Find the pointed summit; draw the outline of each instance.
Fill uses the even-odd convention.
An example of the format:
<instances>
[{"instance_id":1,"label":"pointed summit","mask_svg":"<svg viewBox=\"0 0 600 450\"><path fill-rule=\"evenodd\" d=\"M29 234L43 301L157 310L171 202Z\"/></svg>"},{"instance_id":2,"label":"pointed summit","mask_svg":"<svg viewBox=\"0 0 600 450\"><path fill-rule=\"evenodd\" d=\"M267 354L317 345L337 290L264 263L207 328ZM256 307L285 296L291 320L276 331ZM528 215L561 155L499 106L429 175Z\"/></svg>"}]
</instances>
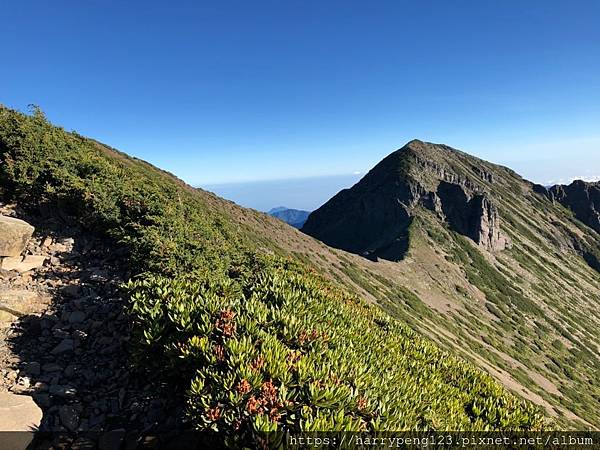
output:
<instances>
[{"instance_id":1,"label":"pointed summit","mask_svg":"<svg viewBox=\"0 0 600 450\"><path fill-rule=\"evenodd\" d=\"M426 142L423 141L418 139L413 139L407 143L403 148L407 148L416 149L421 148L425 146Z\"/></svg>"},{"instance_id":2,"label":"pointed summit","mask_svg":"<svg viewBox=\"0 0 600 450\"><path fill-rule=\"evenodd\" d=\"M373 258L401 260L408 250L410 225L421 207L433 212L453 230L468 237L478 244L491 251L502 251L508 244L508 239L500 232L500 217L493 200L488 194L490 184L494 182L494 172L505 170L444 145L428 143L415 139L386 157L353 187L342 191L310 215L302 230L331 246Z\"/></svg>"}]
</instances>

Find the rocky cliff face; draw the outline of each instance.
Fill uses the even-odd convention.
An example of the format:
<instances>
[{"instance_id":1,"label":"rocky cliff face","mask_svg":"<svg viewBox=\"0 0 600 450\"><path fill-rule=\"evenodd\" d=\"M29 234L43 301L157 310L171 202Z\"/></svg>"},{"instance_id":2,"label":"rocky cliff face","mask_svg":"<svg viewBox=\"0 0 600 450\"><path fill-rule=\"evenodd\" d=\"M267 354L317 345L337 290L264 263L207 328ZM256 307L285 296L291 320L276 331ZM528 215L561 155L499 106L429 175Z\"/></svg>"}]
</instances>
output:
<instances>
[{"instance_id":1,"label":"rocky cliff face","mask_svg":"<svg viewBox=\"0 0 600 450\"><path fill-rule=\"evenodd\" d=\"M498 210L486 194L476 194L472 195L460 185L441 181L433 198L434 210L439 213L441 218L445 219L451 229L471 239L478 244L491 251L502 251L509 245L509 240L501 231L501 220ZM430 206L426 201L425 205Z\"/></svg>"},{"instance_id":2,"label":"rocky cliff face","mask_svg":"<svg viewBox=\"0 0 600 450\"><path fill-rule=\"evenodd\" d=\"M600 234L600 182L590 183L580 180L576 180L569 185L556 185L550 188L539 185L533 185L533 191L547 198L553 202L562 204L563 206L572 211L575 218ZM581 255L588 265L598 272L600 272L600 243L596 236L578 233L580 234L569 233L568 246Z\"/></svg>"},{"instance_id":3,"label":"rocky cliff face","mask_svg":"<svg viewBox=\"0 0 600 450\"><path fill-rule=\"evenodd\" d=\"M598 232L600 232L600 182L588 183L581 180L577 180L569 185L558 185L554 186L548 190L550 197L572 210L575 216L581 221Z\"/></svg>"},{"instance_id":4,"label":"rocky cliff face","mask_svg":"<svg viewBox=\"0 0 600 450\"><path fill-rule=\"evenodd\" d=\"M490 251L500 251L505 249L510 241L502 234L500 215L492 200L485 193L485 184L494 183L493 173L480 166L474 157L469 163L470 174L466 175L443 161L449 158L465 158L463 154L446 146L430 144L415 140L388 156L352 188L342 191L319 209L311 214L302 230L329 245L371 258L398 260L403 258L408 248L411 223L419 208L423 207L432 211L453 230L465 236Z\"/></svg>"}]
</instances>

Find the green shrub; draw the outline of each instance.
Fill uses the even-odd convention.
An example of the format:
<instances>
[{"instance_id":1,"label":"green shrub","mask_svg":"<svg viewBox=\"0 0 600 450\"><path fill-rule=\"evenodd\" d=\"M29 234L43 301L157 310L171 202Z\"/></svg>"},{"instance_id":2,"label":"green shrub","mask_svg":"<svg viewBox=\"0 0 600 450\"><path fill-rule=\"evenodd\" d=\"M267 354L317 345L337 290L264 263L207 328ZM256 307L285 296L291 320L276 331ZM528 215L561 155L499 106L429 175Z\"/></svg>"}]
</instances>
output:
<instances>
[{"instance_id":1,"label":"green shrub","mask_svg":"<svg viewBox=\"0 0 600 450\"><path fill-rule=\"evenodd\" d=\"M192 379L189 405L198 426L244 435L273 430L400 430L512 428L516 429L541 427L538 411L507 393L488 377L428 342L375 307L368 306L358 298L340 291L329 282L289 261L274 261L270 259L252 260L254 269L250 274L241 270L236 278L210 276L201 272L176 278L151 277L131 284L134 311L143 327L147 345L169 356L174 371L185 370Z\"/></svg>"},{"instance_id":2,"label":"green shrub","mask_svg":"<svg viewBox=\"0 0 600 450\"><path fill-rule=\"evenodd\" d=\"M173 176L91 140L50 125L38 110L29 116L0 107L0 183L5 194L31 206L49 204L75 222L111 238L129 248L131 269L138 276L126 286L131 294L131 311L139 344L159 369L188 386L188 411L195 428L217 430L222 438L235 446L268 430L433 430L538 429L545 423L537 409L507 392L493 379L420 337L394 319L322 277L306 263L273 255L279 252L276 244L236 221L219 200L209 194L185 185ZM404 294L414 308L420 304L409 292Z\"/></svg>"}]
</instances>

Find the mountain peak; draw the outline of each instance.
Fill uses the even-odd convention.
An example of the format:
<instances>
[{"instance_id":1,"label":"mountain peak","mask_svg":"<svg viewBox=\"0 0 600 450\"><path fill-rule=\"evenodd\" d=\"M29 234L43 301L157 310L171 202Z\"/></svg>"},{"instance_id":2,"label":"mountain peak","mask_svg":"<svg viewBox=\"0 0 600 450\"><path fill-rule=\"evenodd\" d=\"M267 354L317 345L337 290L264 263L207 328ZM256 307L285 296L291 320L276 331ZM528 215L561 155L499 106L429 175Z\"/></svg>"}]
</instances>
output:
<instances>
[{"instance_id":1,"label":"mountain peak","mask_svg":"<svg viewBox=\"0 0 600 450\"><path fill-rule=\"evenodd\" d=\"M409 155L424 158L439 158L441 153L451 148L449 147L424 141L417 139L413 139L397 150L388 155L382 162L387 160L388 158L399 157L405 157Z\"/></svg>"},{"instance_id":2,"label":"mountain peak","mask_svg":"<svg viewBox=\"0 0 600 450\"><path fill-rule=\"evenodd\" d=\"M405 144L406 145L402 148L407 148L416 149L423 148L427 143L424 141L417 139L412 139L412 140Z\"/></svg>"},{"instance_id":3,"label":"mountain peak","mask_svg":"<svg viewBox=\"0 0 600 450\"><path fill-rule=\"evenodd\" d=\"M401 260L407 251L410 227L414 218L422 208L432 212L452 229L491 251L501 251L511 243L500 230L500 217L493 198L489 194L491 185L497 178L496 173L506 173L503 168L490 164L445 145L429 143L415 139L386 157L352 188L342 191L310 216L302 230L332 246L373 258L378 257L394 260Z\"/></svg>"},{"instance_id":4,"label":"mountain peak","mask_svg":"<svg viewBox=\"0 0 600 450\"><path fill-rule=\"evenodd\" d=\"M369 285L361 275L349 267L348 276L360 286L373 293L378 303L399 315L409 315L426 334L438 335L440 341L454 340L457 349L492 354L494 359L485 363L488 368L496 364L502 377L507 374L506 367L523 367L527 371L519 374L519 382L534 389L541 402L549 402L548 411L564 409L559 421L570 416L584 425L598 427L600 418L595 407L580 409L582 403L597 405L599 391L589 394L588 379L594 379L600 359L594 341L586 343L589 330L599 330L600 259L600 184L577 181L570 184L546 188L527 181L510 169L487 162L445 145L413 140L386 157L352 188L342 191L311 215L302 230L327 244L362 256L372 261L383 259L393 262L376 263L361 261L368 269L382 278ZM588 369L582 364L566 372L560 368L570 367L579 351L595 359L596 367L580 378ZM410 300L400 294L393 282L404 283ZM462 334L455 339L450 336L456 328L462 327ZM539 364L531 365L533 354L544 358ZM573 327L566 332L557 317Z\"/></svg>"},{"instance_id":5,"label":"mountain peak","mask_svg":"<svg viewBox=\"0 0 600 450\"><path fill-rule=\"evenodd\" d=\"M437 154L447 152L460 152L447 145L443 144L434 143L417 139L413 139L405 144L400 150L411 150L415 152L419 152L429 154Z\"/></svg>"}]
</instances>

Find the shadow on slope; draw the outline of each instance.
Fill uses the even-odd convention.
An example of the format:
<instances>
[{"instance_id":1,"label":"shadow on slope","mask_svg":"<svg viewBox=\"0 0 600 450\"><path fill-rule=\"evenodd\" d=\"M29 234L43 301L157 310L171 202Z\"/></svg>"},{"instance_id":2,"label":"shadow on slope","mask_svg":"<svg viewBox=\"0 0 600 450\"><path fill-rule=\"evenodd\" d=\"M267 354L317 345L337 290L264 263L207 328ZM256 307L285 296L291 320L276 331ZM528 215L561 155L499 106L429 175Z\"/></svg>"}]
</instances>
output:
<instances>
[{"instance_id":1,"label":"shadow on slope","mask_svg":"<svg viewBox=\"0 0 600 450\"><path fill-rule=\"evenodd\" d=\"M190 427L184 415L184 387L152 370L152 364L139 364L135 354L135 347L130 346L132 327L125 299L120 287L130 274L124 263L126 251L108 240L98 238L49 215L27 214L20 210L18 216L36 227L36 232L27 250L47 257L47 265L31 274L13 275L6 284L8 289L24 289L49 298L46 308L20 317L8 335L8 348L3 348L2 362L11 361L18 376L2 380L3 385L15 393L31 395L44 414L32 448L45 448L60 443L67 448L77 440L80 446L86 440L93 446L108 440L120 442L127 447L140 445L148 436L172 438Z\"/></svg>"}]
</instances>

